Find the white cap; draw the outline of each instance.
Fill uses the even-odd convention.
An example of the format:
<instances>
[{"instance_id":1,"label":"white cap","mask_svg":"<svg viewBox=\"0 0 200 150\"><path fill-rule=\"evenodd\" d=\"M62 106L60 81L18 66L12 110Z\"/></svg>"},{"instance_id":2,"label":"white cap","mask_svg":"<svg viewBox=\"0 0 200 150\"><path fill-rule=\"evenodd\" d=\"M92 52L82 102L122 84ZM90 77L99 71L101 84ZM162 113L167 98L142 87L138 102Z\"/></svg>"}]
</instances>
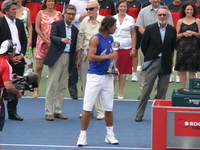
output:
<instances>
[{"instance_id":1,"label":"white cap","mask_svg":"<svg viewBox=\"0 0 200 150\"><path fill-rule=\"evenodd\" d=\"M0 54L4 54L8 49L9 44L9 40L6 40L1 44L0 49Z\"/></svg>"}]
</instances>

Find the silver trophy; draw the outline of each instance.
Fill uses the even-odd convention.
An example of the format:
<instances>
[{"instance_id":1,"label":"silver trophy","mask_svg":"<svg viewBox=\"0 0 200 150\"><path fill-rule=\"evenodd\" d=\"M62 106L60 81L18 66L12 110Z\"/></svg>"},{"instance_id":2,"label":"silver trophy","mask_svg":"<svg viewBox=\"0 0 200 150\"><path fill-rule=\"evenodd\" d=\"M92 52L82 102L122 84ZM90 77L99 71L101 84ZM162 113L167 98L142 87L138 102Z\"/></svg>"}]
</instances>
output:
<instances>
[{"instance_id":1,"label":"silver trophy","mask_svg":"<svg viewBox=\"0 0 200 150\"><path fill-rule=\"evenodd\" d=\"M112 74L118 74L117 68L116 65L116 61L114 60L110 60L110 65L108 69L107 73ZM120 43L118 41L114 41L112 44L112 49L114 53L118 51L117 50L120 48Z\"/></svg>"}]
</instances>

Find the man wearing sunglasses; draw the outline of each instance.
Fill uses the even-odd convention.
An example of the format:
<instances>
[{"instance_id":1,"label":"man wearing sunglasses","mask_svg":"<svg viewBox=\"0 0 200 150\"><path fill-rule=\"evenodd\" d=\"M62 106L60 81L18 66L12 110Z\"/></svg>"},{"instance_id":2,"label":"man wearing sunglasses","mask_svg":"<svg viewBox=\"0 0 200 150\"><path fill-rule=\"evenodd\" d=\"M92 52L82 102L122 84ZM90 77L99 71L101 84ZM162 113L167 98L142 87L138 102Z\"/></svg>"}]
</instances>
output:
<instances>
[{"instance_id":1,"label":"man wearing sunglasses","mask_svg":"<svg viewBox=\"0 0 200 150\"><path fill-rule=\"evenodd\" d=\"M81 26L78 35L76 50L77 50L77 56L76 65L79 70L79 75L82 83L82 87L83 97L84 97L85 88L86 84L86 77L89 66L89 62L87 56L88 51L89 47L89 41L92 36L97 33L98 33L99 28L101 25L101 21L102 21L104 17L99 15L98 13L100 8L99 3L95 0L91 0L87 2L87 4L86 9L88 17L84 18L81 24ZM96 111L97 115L97 118L95 119L99 120L104 119L104 111L102 110L100 102L98 97L95 104ZM82 114L80 114L80 117L82 117ZM91 117L93 117L93 114L91 114Z\"/></svg>"},{"instance_id":2,"label":"man wearing sunglasses","mask_svg":"<svg viewBox=\"0 0 200 150\"><path fill-rule=\"evenodd\" d=\"M140 101L137 110L135 121L137 122L141 122L144 115L145 109L148 101L148 97L150 96L156 78L158 78L157 92L156 99L165 99L168 87L172 64L172 54L173 54L176 43L176 29L172 26L166 23L169 17L169 13L170 13L167 6L160 6L157 13L157 17L158 21L157 22L146 27L145 31L143 35L141 45L141 49L144 55L144 64L147 64L147 62L150 62L146 68L145 73L145 77L144 86L142 90L142 93L140 97Z\"/></svg>"},{"instance_id":3,"label":"man wearing sunglasses","mask_svg":"<svg viewBox=\"0 0 200 150\"><path fill-rule=\"evenodd\" d=\"M160 4L161 0L150 0L151 3L152 4L142 9L139 14L136 22L136 26L139 27L139 31L142 35L144 33L146 26L147 26L153 23L157 22L157 13L159 6L161 6ZM139 79L140 86L141 90L142 90L144 83L144 77L145 72L143 71L141 71ZM172 17L170 12L169 14L169 18L167 19L167 23L168 23L173 26L173 22ZM140 53L140 62L142 67L144 62L143 63L144 58L142 53ZM140 99L140 96L137 98ZM155 92L156 94L156 89Z\"/></svg>"}]
</instances>

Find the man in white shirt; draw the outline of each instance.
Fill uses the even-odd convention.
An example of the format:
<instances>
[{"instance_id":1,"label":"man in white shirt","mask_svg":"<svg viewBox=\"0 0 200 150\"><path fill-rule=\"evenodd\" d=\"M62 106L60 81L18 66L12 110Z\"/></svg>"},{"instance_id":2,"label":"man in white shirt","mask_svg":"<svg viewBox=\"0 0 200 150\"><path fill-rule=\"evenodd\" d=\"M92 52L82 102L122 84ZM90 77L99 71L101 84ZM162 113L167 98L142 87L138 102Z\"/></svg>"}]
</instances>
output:
<instances>
[{"instance_id":1,"label":"man in white shirt","mask_svg":"<svg viewBox=\"0 0 200 150\"><path fill-rule=\"evenodd\" d=\"M79 29L80 29L81 23L83 19L87 16L87 11L85 10L87 3L87 1L90 1L88 0L70 0L69 4L71 4L75 6L76 6L77 10L77 12L75 18L72 23L73 24Z\"/></svg>"},{"instance_id":2,"label":"man in white shirt","mask_svg":"<svg viewBox=\"0 0 200 150\"><path fill-rule=\"evenodd\" d=\"M24 56L26 52L27 43L27 39L26 36L23 22L19 19L15 18L16 16L16 14L17 2L11 0L7 0L3 2L2 6L2 10L4 13L5 14L3 18L0 19L0 44L4 41L10 39L15 43L17 43L16 49L16 53L14 57L15 61L15 63L11 63L11 65L13 69L13 73L17 74L18 75L23 76L24 70L25 61L24 60ZM9 101L8 100L7 106L8 114L8 118L11 119L20 121L24 120L17 114L17 108L18 99L15 100Z\"/></svg>"}]
</instances>

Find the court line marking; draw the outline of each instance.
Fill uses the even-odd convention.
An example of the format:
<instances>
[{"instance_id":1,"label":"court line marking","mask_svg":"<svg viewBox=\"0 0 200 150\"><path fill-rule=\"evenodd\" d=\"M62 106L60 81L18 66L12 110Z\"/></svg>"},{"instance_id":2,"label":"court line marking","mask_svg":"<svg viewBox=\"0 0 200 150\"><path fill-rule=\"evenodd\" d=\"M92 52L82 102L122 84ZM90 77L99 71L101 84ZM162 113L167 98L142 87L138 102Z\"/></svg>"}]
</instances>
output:
<instances>
[{"instance_id":1,"label":"court line marking","mask_svg":"<svg viewBox=\"0 0 200 150\"><path fill-rule=\"evenodd\" d=\"M127 147L119 147L121 146L117 147L109 147L93 146L88 146L80 147L74 146L58 145L40 145L24 144L0 144L2 146L10 146L25 147L48 147L63 148L87 148L102 149L131 149L135 150L133 149L142 150L151 150L151 148L143 148Z\"/></svg>"},{"instance_id":2,"label":"court line marking","mask_svg":"<svg viewBox=\"0 0 200 150\"><path fill-rule=\"evenodd\" d=\"M122 99L124 100L112 99L115 101L132 101L130 102L134 101L138 101L140 100L134 99ZM27 96L25 97L20 98L22 99L26 99L26 98L30 99L34 99L35 98ZM36 99L46 99L46 97L37 97ZM64 98L64 100L73 100L72 98ZM74 100L75 101L82 101L82 98L77 98L79 99ZM154 101L154 99L150 99L147 101ZM166 100L168 100L167 98Z\"/></svg>"}]
</instances>

